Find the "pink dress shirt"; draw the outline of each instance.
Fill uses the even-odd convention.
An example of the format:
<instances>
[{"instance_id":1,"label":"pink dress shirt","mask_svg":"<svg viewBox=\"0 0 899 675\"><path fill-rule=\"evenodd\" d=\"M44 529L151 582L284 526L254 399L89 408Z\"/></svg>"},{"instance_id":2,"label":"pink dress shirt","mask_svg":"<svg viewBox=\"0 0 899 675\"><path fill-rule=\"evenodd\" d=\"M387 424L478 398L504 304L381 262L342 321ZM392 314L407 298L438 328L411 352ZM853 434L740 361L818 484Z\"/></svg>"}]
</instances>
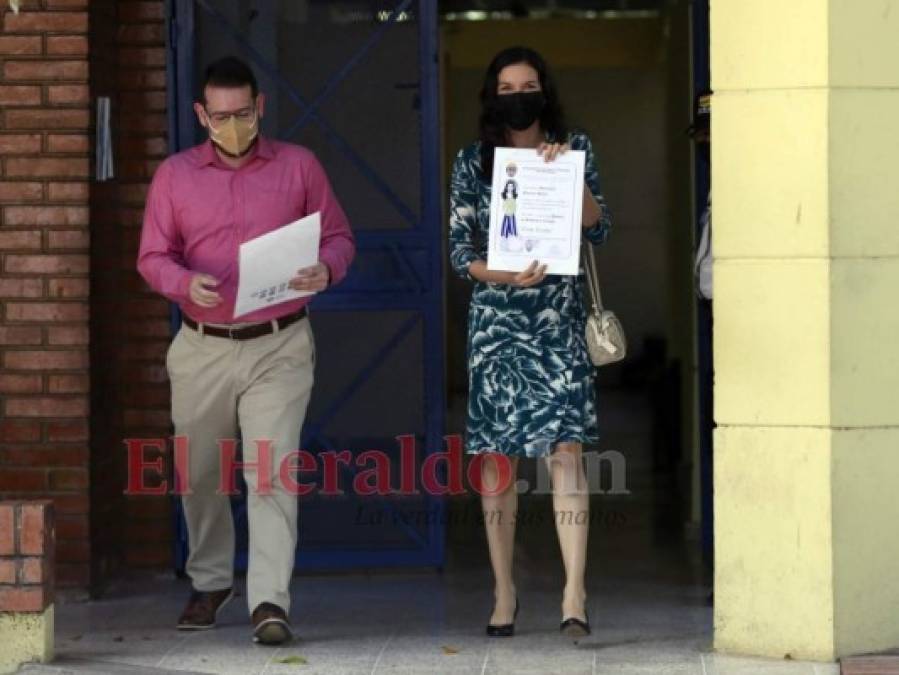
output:
<instances>
[{"instance_id":1,"label":"pink dress shirt","mask_svg":"<svg viewBox=\"0 0 899 675\"><path fill-rule=\"evenodd\" d=\"M323 168L313 153L305 148L260 137L248 161L236 170L221 161L210 141L168 158L156 171L148 194L137 266L140 273L153 289L179 305L184 313L199 322L224 324L267 321L296 311L310 301L310 296L265 308L234 319L233 313L239 275L238 254L240 244L317 211L321 213L321 235L319 260L329 268L332 285L344 279L355 252L355 242L345 214L334 194ZM193 303L189 296L189 282L196 272L210 274L221 283L215 289L224 300L217 308L204 308Z\"/></svg>"}]
</instances>

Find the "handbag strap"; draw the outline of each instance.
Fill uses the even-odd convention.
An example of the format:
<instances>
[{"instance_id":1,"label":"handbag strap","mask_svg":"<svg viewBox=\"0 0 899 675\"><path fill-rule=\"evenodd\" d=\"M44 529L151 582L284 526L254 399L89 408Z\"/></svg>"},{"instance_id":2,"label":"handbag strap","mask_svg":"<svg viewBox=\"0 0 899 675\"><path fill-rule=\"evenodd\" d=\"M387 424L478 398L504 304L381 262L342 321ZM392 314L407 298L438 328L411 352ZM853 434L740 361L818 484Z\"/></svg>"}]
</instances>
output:
<instances>
[{"instance_id":1,"label":"handbag strap","mask_svg":"<svg viewBox=\"0 0 899 675\"><path fill-rule=\"evenodd\" d=\"M603 307L598 277L598 272L594 248L591 242L586 240L582 242L582 251L584 260L585 274L588 286L593 302L594 310L598 312L603 311Z\"/></svg>"}]
</instances>

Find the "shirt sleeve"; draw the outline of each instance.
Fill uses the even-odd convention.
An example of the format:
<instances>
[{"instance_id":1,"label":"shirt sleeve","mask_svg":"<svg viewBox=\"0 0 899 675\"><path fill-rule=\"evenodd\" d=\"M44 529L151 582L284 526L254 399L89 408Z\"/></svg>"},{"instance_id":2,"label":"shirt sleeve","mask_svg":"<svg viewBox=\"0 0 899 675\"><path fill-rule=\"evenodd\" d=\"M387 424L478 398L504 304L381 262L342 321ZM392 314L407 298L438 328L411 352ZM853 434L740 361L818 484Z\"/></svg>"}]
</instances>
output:
<instances>
[{"instance_id":1,"label":"shirt sleeve","mask_svg":"<svg viewBox=\"0 0 899 675\"><path fill-rule=\"evenodd\" d=\"M463 149L457 156L452 170L450 190L449 221L449 252L451 265L456 273L463 278L474 281L469 271L469 267L472 262L479 259L474 242L476 223L477 193L476 179L466 161Z\"/></svg>"},{"instance_id":2,"label":"shirt sleeve","mask_svg":"<svg viewBox=\"0 0 899 675\"><path fill-rule=\"evenodd\" d=\"M328 267L330 275L330 285L335 285L344 279L355 254L355 240L344 211L336 197L322 165L314 155L310 155L304 163L304 183L306 187L306 215L320 211L321 221L321 234L319 260Z\"/></svg>"},{"instance_id":3,"label":"shirt sleeve","mask_svg":"<svg viewBox=\"0 0 899 675\"><path fill-rule=\"evenodd\" d=\"M138 271L152 289L170 300L180 304L189 302L189 290L192 273L185 265L183 257L183 242L175 222L171 186L171 164L167 162L161 165L154 175L148 194L144 216L137 265Z\"/></svg>"},{"instance_id":4,"label":"shirt sleeve","mask_svg":"<svg viewBox=\"0 0 899 675\"><path fill-rule=\"evenodd\" d=\"M590 139L584 134L577 134L572 139L572 149L585 151L585 181L593 196L600 208L601 214L596 224L584 230L584 236L594 245L604 243L608 238L612 225L611 215L601 191L596 159Z\"/></svg>"}]
</instances>

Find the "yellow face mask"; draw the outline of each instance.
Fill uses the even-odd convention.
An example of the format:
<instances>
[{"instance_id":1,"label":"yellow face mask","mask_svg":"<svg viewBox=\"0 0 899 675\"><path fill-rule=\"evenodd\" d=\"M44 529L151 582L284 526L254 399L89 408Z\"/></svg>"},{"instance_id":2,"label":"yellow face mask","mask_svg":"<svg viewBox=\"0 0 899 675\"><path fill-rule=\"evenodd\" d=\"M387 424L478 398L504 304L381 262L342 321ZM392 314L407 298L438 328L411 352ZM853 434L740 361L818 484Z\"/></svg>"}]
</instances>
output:
<instances>
[{"instance_id":1,"label":"yellow face mask","mask_svg":"<svg viewBox=\"0 0 899 675\"><path fill-rule=\"evenodd\" d=\"M251 122L239 120L233 115L225 122L214 128L209 120L208 126L210 137L225 153L231 156L239 157L245 154L258 133L258 113Z\"/></svg>"}]
</instances>

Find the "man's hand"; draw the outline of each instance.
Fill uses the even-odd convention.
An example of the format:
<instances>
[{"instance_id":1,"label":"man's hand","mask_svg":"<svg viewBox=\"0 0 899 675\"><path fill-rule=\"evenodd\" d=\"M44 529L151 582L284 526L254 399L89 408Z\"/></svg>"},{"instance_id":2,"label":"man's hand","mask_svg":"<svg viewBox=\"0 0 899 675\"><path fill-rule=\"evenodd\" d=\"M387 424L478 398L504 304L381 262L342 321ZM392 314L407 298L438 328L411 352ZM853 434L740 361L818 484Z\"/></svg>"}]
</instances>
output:
<instances>
[{"instance_id":1,"label":"man's hand","mask_svg":"<svg viewBox=\"0 0 899 675\"><path fill-rule=\"evenodd\" d=\"M540 265L535 259L524 271L517 273L508 273L509 277L507 283L514 286L524 288L536 285L543 281L546 273L547 265Z\"/></svg>"},{"instance_id":2,"label":"man's hand","mask_svg":"<svg viewBox=\"0 0 899 675\"><path fill-rule=\"evenodd\" d=\"M190 298L193 303L204 308L212 308L217 306L222 302L222 298L218 292L209 289L218 285L218 280L210 275L204 274L195 274L192 278L189 286Z\"/></svg>"},{"instance_id":3,"label":"man's hand","mask_svg":"<svg viewBox=\"0 0 899 675\"><path fill-rule=\"evenodd\" d=\"M298 270L297 276L290 280L289 286L292 290L319 292L326 289L330 281L330 269L323 263L320 262L312 266Z\"/></svg>"}]
</instances>

